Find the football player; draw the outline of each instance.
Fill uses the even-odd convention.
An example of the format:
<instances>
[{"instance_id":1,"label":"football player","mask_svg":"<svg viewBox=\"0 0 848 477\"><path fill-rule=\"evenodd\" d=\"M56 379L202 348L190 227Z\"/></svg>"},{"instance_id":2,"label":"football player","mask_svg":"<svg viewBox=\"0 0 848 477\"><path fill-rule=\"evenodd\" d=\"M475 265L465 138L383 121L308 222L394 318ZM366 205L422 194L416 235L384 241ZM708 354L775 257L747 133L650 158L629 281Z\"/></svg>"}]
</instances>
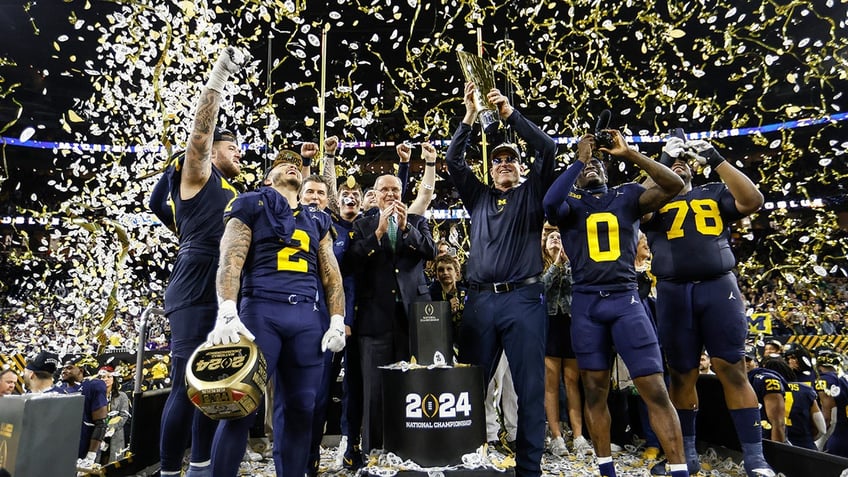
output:
<instances>
[{"instance_id":1,"label":"football player","mask_svg":"<svg viewBox=\"0 0 848 477\"><path fill-rule=\"evenodd\" d=\"M170 166L157 184L150 201L151 210L179 236L179 249L165 294L165 311L171 329L172 385L162 416L160 442L161 476L180 476L185 449L191 441L191 457L187 477L210 477L211 444L217 423L196 409L188 399L184 376L188 360L196 348L203 343L215 322L217 306L214 284L215 271L218 265L220 241L224 231L222 220L224 209L237 196L237 189L228 182L240 173L241 150L235 135L216 126L223 91L228 78L239 71L246 62L246 54L229 46L219 56L205 86L201 91L186 152Z\"/></svg>"},{"instance_id":2,"label":"football player","mask_svg":"<svg viewBox=\"0 0 848 477\"><path fill-rule=\"evenodd\" d=\"M657 295L656 308L658 332L667 359L671 381L669 393L679 415L690 472L694 473L700 466L695 444L695 426L698 398L696 391L700 354L705 347L711 359L712 369L722 383L725 399L742 447L746 473L750 476L774 476L763 456L756 396L746 376L743 356L748 328L743 299L732 271L735 263L729 240L729 224L758 210L763 203L763 196L749 178L727 161L705 140L685 141L679 137L671 137L664 147L660 161L681 178L685 185L680 194L656 212L645 217L643 227L653 254L652 271L657 278ZM723 182L693 186L693 161L703 162L719 175ZM651 470L654 475L663 475L662 465Z\"/></svg>"},{"instance_id":3,"label":"football player","mask_svg":"<svg viewBox=\"0 0 848 477\"><path fill-rule=\"evenodd\" d=\"M610 416L607 404L610 382L610 365L614 346L629 370L635 385L647 405L652 427L668 457L670 473L674 476L689 476L684 455L680 427L663 380L663 364L656 333L638 294L635 264L640 219L645 214L656 211L683 187L683 181L668 168L628 147L621 132L607 129L613 140L611 147L597 147L594 134L586 134L578 144L577 160L554 182L543 201L548 222L559 226L563 243L572 262L573 283L572 314L572 342L586 393L586 420L595 449L601 476L615 476L610 443ZM602 152L634 163L653 178L654 184L649 188L630 182L609 189L604 164L595 155Z\"/></svg>"},{"instance_id":4,"label":"football player","mask_svg":"<svg viewBox=\"0 0 848 477\"><path fill-rule=\"evenodd\" d=\"M217 289L221 302L215 327L207 338L211 344L239 342L239 334L255 339L267 362L267 375L276 377L275 390L284 401L284 420L274 422L274 427L282 429L281 440L274 442L277 475L302 477L307 470L315 404L322 378L324 351L340 352L345 344L343 286L330 232L331 218L317 207L298 205L293 212L288 204L296 204L302 180L300 156L292 151L281 151L266 176L265 185L257 191L240 195L225 213L226 227L221 244L221 258L217 276ZM213 444L213 475L225 477L237 475L254 415L223 421L218 427ZM316 301L322 283L331 317L329 327L322 319Z\"/></svg>"}]
</instances>

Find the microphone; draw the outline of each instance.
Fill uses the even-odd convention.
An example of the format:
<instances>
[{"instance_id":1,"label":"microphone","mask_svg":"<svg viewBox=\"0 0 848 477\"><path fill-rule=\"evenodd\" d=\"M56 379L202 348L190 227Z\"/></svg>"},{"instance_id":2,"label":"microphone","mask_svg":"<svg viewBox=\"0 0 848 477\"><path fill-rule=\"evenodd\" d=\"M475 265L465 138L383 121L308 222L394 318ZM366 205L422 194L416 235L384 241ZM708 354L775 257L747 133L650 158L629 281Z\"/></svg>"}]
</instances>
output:
<instances>
[{"instance_id":1,"label":"microphone","mask_svg":"<svg viewBox=\"0 0 848 477\"><path fill-rule=\"evenodd\" d=\"M600 114L596 123L595 130L597 132L606 129L608 129L611 118L611 111L608 109L604 109Z\"/></svg>"}]
</instances>

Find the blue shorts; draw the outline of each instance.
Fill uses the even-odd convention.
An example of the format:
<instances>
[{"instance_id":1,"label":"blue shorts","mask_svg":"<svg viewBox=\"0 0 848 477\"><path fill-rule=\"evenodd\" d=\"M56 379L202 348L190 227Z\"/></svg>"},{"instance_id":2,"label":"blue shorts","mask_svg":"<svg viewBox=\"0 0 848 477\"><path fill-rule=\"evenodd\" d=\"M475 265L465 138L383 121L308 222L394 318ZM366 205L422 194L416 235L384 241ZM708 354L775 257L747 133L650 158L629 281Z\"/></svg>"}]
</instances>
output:
<instances>
[{"instance_id":1,"label":"blue shorts","mask_svg":"<svg viewBox=\"0 0 848 477\"><path fill-rule=\"evenodd\" d=\"M571 359L575 359L575 354L573 349L570 329L572 320L570 314L558 314L556 315L548 315L548 329L545 353L545 357L551 357Z\"/></svg>"},{"instance_id":2,"label":"blue shorts","mask_svg":"<svg viewBox=\"0 0 848 477\"><path fill-rule=\"evenodd\" d=\"M633 378L664 372L656 332L635 289L619 292L574 292L572 303L572 323L571 328L572 342L580 370L609 370L613 357L613 348L622 357Z\"/></svg>"},{"instance_id":3,"label":"blue shorts","mask_svg":"<svg viewBox=\"0 0 848 477\"><path fill-rule=\"evenodd\" d=\"M685 372L698 367L702 348L705 348L711 357L717 357L730 363L737 363L744 355L744 349L748 328L743 301L734 275L729 273L715 279L696 282L680 283L661 281L657 283L657 319L658 333L666 355L669 367L679 372Z\"/></svg>"}]
</instances>

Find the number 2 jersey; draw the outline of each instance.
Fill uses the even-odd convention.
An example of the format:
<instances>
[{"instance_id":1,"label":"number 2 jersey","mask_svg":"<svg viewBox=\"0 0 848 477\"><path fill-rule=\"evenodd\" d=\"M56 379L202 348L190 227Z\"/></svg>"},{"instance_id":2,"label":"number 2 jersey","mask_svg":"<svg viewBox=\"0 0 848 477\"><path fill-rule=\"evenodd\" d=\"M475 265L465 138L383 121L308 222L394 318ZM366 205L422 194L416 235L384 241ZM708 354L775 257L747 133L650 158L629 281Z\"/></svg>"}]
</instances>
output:
<instances>
[{"instance_id":1,"label":"number 2 jersey","mask_svg":"<svg viewBox=\"0 0 848 477\"><path fill-rule=\"evenodd\" d=\"M237 218L252 230L251 246L245 261L240 295L258 297L285 302L295 299L302 302L304 297L317 301L319 283L318 256L319 241L328 233L331 226L331 217L316 207L301 205L289 213L293 216L293 230L287 230L291 237L286 240L284 231L275 230L269 215L269 201L277 200L286 201L284 197L268 186L259 191L242 194L233 202L231 209L225 212L225 218Z\"/></svg>"},{"instance_id":2,"label":"number 2 jersey","mask_svg":"<svg viewBox=\"0 0 848 477\"><path fill-rule=\"evenodd\" d=\"M729 238L731 223L744 217L735 207L735 200L724 183L710 183L693 188L689 193L677 196L655 213L650 220L642 225L652 252L651 272L660 280L682 282L711 279L729 272L735 265L735 258L731 249Z\"/></svg>"}]
</instances>

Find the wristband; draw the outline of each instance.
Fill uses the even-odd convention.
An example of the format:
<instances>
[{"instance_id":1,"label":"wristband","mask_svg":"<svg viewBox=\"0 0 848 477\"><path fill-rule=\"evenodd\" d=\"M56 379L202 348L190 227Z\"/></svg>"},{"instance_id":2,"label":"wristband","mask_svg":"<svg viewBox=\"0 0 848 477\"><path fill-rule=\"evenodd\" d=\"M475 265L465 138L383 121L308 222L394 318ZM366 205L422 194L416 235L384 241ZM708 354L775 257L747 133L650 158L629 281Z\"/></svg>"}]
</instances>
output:
<instances>
[{"instance_id":1,"label":"wristband","mask_svg":"<svg viewBox=\"0 0 848 477\"><path fill-rule=\"evenodd\" d=\"M310 167L312 162L312 158L311 157L307 158L308 157L302 157L302 166L305 167Z\"/></svg>"},{"instance_id":2,"label":"wristband","mask_svg":"<svg viewBox=\"0 0 848 477\"><path fill-rule=\"evenodd\" d=\"M435 161L431 162L426 162L425 160L425 166L435 166L436 164L436 162Z\"/></svg>"},{"instance_id":3,"label":"wristband","mask_svg":"<svg viewBox=\"0 0 848 477\"><path fill-rule=\"evenodd\" d=\"M422 187L427 190L434 190L434 186L426 183L422 183Z\"/></svg>"}]
</instances>

